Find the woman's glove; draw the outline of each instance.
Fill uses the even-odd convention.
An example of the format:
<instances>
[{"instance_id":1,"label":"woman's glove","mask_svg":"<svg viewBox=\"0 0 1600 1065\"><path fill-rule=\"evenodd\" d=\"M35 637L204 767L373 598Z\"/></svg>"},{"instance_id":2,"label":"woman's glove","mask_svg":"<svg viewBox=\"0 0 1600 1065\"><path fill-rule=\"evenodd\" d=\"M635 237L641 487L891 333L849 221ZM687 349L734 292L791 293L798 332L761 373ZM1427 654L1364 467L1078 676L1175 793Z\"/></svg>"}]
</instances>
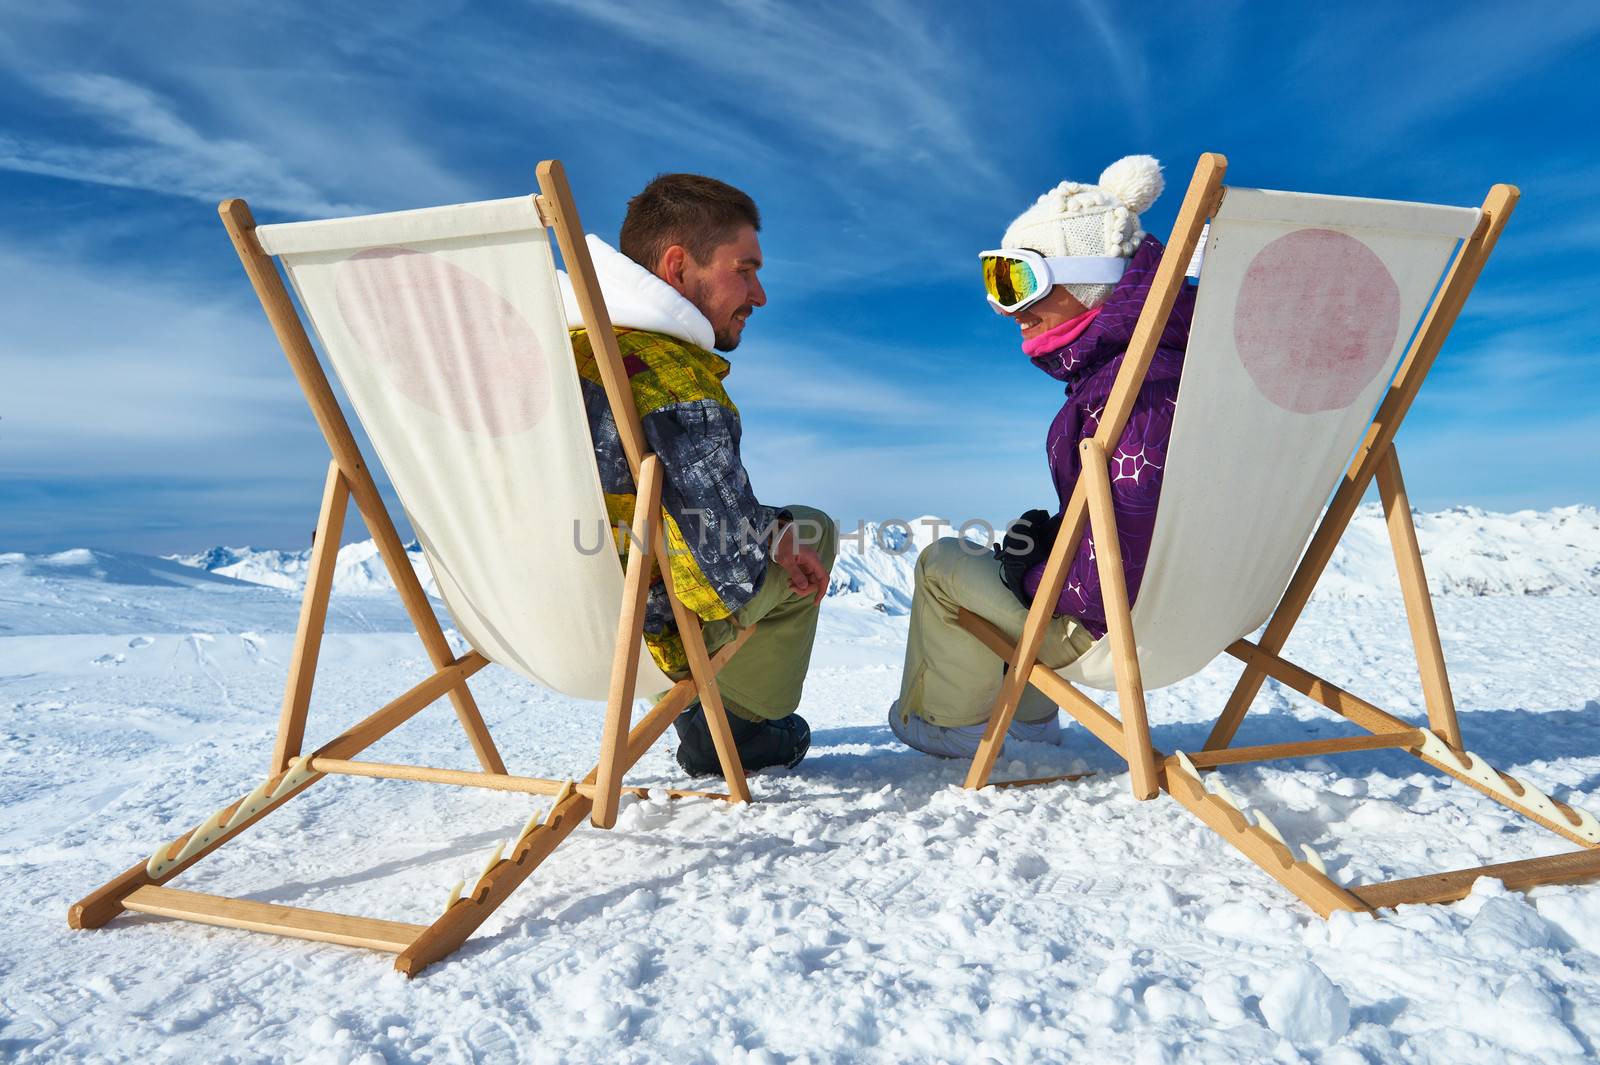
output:
<instances>
[{"instance_id":1,"label":"woman's glove","mask_svg":"<svg viewBox=\"0 0 1600 1065\"><path fill-rule=\"evenodd\" d=\"M995 557L1000 562L1002 583L1014 594L1024 607L1031 607L1032 601L1024 586L1024 579L1029 570L1047 559L1059 530L1061 516L1052 516L1043 510L1035 509L1027 512L1009 525L1002 542L994 546Z\"/></svg>"}]
</instances>

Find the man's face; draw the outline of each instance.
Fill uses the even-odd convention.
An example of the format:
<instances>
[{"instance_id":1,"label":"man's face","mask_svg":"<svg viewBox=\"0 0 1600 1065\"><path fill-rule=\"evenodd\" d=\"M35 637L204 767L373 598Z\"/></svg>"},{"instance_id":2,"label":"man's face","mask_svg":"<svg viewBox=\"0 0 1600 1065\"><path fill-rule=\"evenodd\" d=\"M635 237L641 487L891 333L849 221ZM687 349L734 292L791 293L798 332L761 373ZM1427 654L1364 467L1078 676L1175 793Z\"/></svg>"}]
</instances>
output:
<instances>
[{"instance_id":1,"label":"man's face","mask_svg":"<svg viewBox=\"0 0 1600 1065\"><path fill-rule=\"evenodd\" d=\"M745 225L730 240L713 249L706 262L698 262L682 248L671 248L663 259L665 278L708 319L714 330L714 346L721 351L732 351L738 346L745 323L754 308L766 304L766 295L757 275L762 265L762 253L755 228Z\"/></svg>"}]
</instances>

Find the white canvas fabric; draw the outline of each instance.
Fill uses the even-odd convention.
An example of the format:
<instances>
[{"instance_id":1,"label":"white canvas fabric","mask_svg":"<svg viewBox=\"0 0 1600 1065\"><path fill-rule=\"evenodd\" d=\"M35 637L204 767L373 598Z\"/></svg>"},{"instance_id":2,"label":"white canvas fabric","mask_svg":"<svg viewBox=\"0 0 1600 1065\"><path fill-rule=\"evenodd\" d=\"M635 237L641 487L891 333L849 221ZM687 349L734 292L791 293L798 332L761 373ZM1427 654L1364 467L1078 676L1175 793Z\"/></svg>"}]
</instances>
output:
<instances>
[{"instance_id":1,"label":"white canvas fabric","mask_svg":"<svg viewBox=\"0 0 1600 1065\"><path fill-rule=\"evenodd\" d=\"M624 584L603 499L548 237L530 197L390 214L257 228L263 249L281 259L317 337L409 517L455 625L477 651L545 686L579 698L604 699L609 683ZM648 695L670 685L641 647L638 694Z\"/></svg>"},{"instance_id":2,"label":"white canvas fabric","mask_svg":"<svg viewBox=\"0 0 1600 1065\"><path fill-rule=\"evenodd\" d=\"M1477 225L1479 210L1229 188L1210 226L1150 555L1132 615L1143 681L1147 689L1171 684L1200 670L1234 641L1263 625L1283 593L1323 508L1358 445L1457 246ZM1093 687L1116 688L1108 638L1101 640L1060 675Z\"/></svg>"}]
</instances>

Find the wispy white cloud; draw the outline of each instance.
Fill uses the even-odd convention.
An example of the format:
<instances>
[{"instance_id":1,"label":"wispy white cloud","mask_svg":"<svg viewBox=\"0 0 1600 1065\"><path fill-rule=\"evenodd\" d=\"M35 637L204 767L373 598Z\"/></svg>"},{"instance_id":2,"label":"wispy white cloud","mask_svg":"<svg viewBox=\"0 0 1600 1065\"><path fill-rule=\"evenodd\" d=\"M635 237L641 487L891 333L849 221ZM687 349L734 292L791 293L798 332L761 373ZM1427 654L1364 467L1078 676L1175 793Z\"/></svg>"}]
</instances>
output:
<instances>
[{"instance_id":1,"label":"wispy white cloud","mask_svg":"<svg viewBox=\"0 0 1600 1065\"><path fill-rule=\"evenodd\" d=\"M846 154L873 166L905 168L936 164L939 169L923 176L941 184L956 184L974 177L992 180L1000 176L971 117L976 67L954 42L938 33L926 7L895 1L873 6L847 5L798 17L795 9L778 3L691 3L638 5L617 0L556 0L575 15L600 23L641 47L669 56L676 65L661 68L663 82L686 78L702 95L738 99L747 111L783 121L788 134L809 140L831 157ZM635 95L634 105L649 108L650 102Z\"/></svg>"},{"instance_id":2,"label":"wispy white cloud","mask_svg":"<svg viewBox=\"0 0 1600 1065\"><path fill-rule=\"evenodd\" d=\"M627 112L676 157L732 161L734 170L758 179L764 194L826 221L792 235L801 242L784 253L806 255L814 265L803 280L812 290L848 285L889 266L948 264L1024 202L1024 192L994 147L994 72L932 8L903 2L798 7L783 3L681 2L638 5L616 0L558 0L568 17L614 36L652 72L642 93L639 80L568 79L556 104L579 114ZM688 106L700 120L680 123L677 113Z\"/></svg>"},{"instance_id":3,"label":"wispy white cloud","mask_svg":"<svg viewBox=\"0 0 1600 1065\"><path fill-rule=\"evenodd\" d=\"M1556 274L1538 273L1506 276L1502 270L1493 277L1483 279L1470 295L1462 311L1461 321L1498 332L1511 327L1527 328L1528 323L1552 324L1575 318L1588 319L1591 314L1596 277L1588 271ZM1520 260L1549 260L1550 250L1520 247L1532 241L1503 239L1504 251L1521 250ZM1498 250L1490 265L1493 272L1513 257ZM1558 348L1568 346L1574 338L1565 336L1554 339ZM1563 243L1563 247L1579 251L1584 245Z\"/></svg>"},{"instance_id":4,"label":"wispy white cloud","mask_svg":"<svg viewBox=\"0 0 1600 1065\"><path fill-rule=\"evenodd\" d=\"M76 108L83 118L96 124L111 142L95 144L8 135L0 136L0 168L154 192L213 202L246 188L253 190L255 199L263 205L302 214L323 215L360 211L360 205L330 201L315 187L296 175L279 159L244 140L206 136L183 118L171 101L142 86L105 74L62 72L39 77L36 88Z\"/></svg>"},{"instance_id":5,"label":"wispy white cloud","mask_svg":"<svg viewBox=\"0 0 1600 1065\"><path fill-rule=\"evenodd\" d=\"M1505 413L1515 415L1537 410L1566 388L1581 387L1585 374L1577 368L1585 361L1582 350L1600 348L1594 340L1575 336L1560 328L1525 327L1505 329L1474 345L1455 344L1443 352L1418 400L1442 418L1463 417L1475 422L1490 414ZM1589 370L1587 376L1600 378L1600 372Z\"/></svg>"},{"instance_id":6,"label":"wispy white cloud","mask_svg":"<svg viewBox=\"0 0 1600 1065\"><path fill-rule=\"evenodd\" d=\"M903 363L905 351L889 344L875 343L829 330L816 330L805 336L763 337L756 331L734 359L734 371L728 382L742 408L784 412L789 418L869 421L873 426L946 426L957 422L958 406L918 375L908 380ZM751 329L759 329L759 316Z\"/></svg>"},{"instance_id":7,"label":"wispy white cloud","mask_svg":"<svg viewBox=\"0 0 1600 1065\"><path fill-rule=\"evenodd\" d=\"M0 342L0 365L5 367L0 404L0 475L36 477L172 476L210 478L262 475L297 453L315 464L322 446L257 307L241 283L238 300L197 300L192 293L143 278L135 269L107 269L0 249L0 270L8 279L7 299L29 313L11 316Z\"/></svg>"},{"instance_id":8,"label":"wispy white cloud","mask_svg":"<svg viewBox=\"0 0 1600 1065\"><path fill-rule=\"evenodd\" d=\"M1049 505L1053 495L1043 445L1052 418L1062 400L1060 387L1001 344L982 357L1015 358L1016 364L1003 369L954 352L919 351L919 371L907 372L904 355L883 344L823 332L812 348L752 340L749 358L740 350L727 386L744 413L746 461L762 497L787 502L825 502L841 520L903 518L929 513L1003 520L1034 506ZM949 364L956 369L935 374L934 364Z\"/></svg>"}]
</instances>

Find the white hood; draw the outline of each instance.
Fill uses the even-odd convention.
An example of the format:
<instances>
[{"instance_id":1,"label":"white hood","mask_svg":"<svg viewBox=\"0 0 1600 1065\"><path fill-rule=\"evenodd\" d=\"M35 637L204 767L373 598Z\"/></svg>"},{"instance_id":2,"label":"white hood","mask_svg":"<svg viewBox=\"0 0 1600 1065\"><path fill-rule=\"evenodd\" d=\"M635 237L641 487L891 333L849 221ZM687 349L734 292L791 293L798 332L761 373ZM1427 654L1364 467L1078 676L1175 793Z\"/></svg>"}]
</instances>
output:
<instances>
[{"instance_id":1,"label":"white hood","mask_svg":"<svg viewBox=\"0 0 1600 1065\"><path fill-rule=\"evenodd\" d=\"M714 347L714 329L698 309L668 284L591 233L586 239L612 325L662 333L706 349ZM584 323L569 279L565 271L557 271L568 326L580 328Z\"/></svg>"}]
</instances>

